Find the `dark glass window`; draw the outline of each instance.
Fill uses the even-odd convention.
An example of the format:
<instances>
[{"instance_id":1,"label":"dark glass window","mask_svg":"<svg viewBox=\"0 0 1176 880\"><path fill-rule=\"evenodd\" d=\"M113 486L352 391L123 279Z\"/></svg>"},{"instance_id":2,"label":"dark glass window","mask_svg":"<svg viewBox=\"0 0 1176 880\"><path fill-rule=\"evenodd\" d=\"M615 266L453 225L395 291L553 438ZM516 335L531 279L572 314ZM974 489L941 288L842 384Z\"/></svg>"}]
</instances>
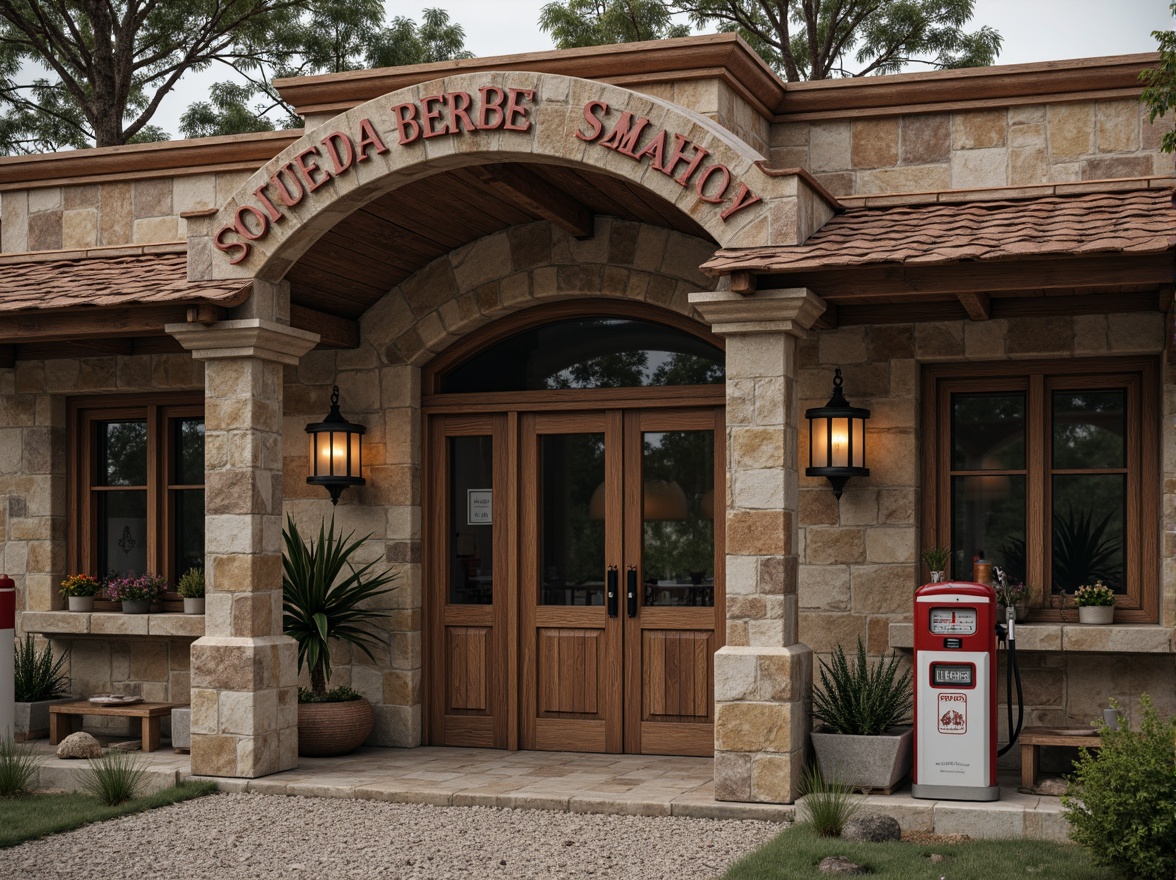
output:
<instances>
[{"instance_id":1,"label":"dark glass window","mask_svg":"<svg viewBox=\"0 0 1176 880\"><path fill-rule=\"evenodd\" d=\"M467 393L720 384L724 382L724 355L722 350L684 331L650 321L621 317L597 316L559 321L521 331L480 351L441 377L440 390L445 393Z\"/></svg>"}]
</instances>

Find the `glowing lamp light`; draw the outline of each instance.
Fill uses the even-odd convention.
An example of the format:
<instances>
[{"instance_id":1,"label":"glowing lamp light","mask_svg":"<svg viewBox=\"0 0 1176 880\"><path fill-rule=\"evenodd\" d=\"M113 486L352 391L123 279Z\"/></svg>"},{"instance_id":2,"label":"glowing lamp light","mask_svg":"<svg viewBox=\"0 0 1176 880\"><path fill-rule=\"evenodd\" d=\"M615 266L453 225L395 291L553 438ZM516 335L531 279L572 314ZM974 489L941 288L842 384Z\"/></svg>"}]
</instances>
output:
<instances>
[{"instance_id":1,"label":"glowing lamp light","mask_svg":"<svg viewBox=\"0 0 1176 880\"><path fill-rule=\"evenodd\" d=\"M870 416L870 410L851 406L842 394L843 379L839 367L835 372L833 394L826 406L808 409L805 414L809 423L810 445L810 460L805 472L807 476L826 477L833 487L835 496L839 501L846 481L853 476L868 476L870 472L866 465L864 423Z\"/></svg>"},{"instance_id":2,"label":"glowing lamp light","mask_svg":"<svg viewBox=\"0 0 1176 880\"><path fill-rule=\"evenodd\" d=\"M332 505L336 505L341 492L347 487L364 485L365 481L360 475L362 471L362 436L366 431L365 426L349 422L341 414L339 408L339 388L334 386L331 398L331 409L322 422L308 424L305 429L309 437L309 472L306 483L325 487L331 496Z\"/></svg>"}]
</instances>

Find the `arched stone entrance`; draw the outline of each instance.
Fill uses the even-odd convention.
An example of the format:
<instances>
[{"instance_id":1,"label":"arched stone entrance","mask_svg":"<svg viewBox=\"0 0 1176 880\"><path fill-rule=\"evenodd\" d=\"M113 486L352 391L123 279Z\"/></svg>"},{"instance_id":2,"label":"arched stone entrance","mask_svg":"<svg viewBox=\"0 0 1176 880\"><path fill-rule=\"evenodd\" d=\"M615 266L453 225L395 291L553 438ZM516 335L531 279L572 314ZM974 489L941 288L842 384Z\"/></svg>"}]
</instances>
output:
<instances>
[{"instance_id":1,"label":"arched stone entrance","mask_svg":"<svg viewBox=\"0 0 1176 880\"><path fill-rule=\"evenodd\" d=\"M304 137L262 168L213 216L191 219L188 266L192 277L253 278L254 296L229 322L175 329L183 344L224 363L296 360L304 339L285 328L291 306L285 276L318 239L357 207L430 175L474 165L508 162L591 168L658 197L712 238L708 241L600 217L577 237L544 225L550 237L550 257L519 260L516 249L528 232L511 229L471 243L420 269L361 315L357 350L306 354L288 394L307 406L316 384L357 379L360 421L379 422L386 441L371 461L371 486L352 495L357 502L405 512L386 515L388 558L414 572L390 637L393 668L384 672L382 713L396 745L419 743L421 696L419 476L419 367L466 332L498 315L547 298L612 296L652 301L694 315L689 295L713 286L695 270L714 247L800 242L831 213L798 174L763 170L761 157L708 120L653 98L615 87L548 74L499 73L457 76L394 93L343 113ZM766 491L737 493L725 530L736 524L742 539L726 551L739 557L740 600L726 610L736 645L766 645L729 658L728 666L760 662L765 671L790 663L785 647L795 642L795 521L784 509L795 493L794 445L767 440L768 433L788 437L794 348L777 334L793 332L798 307L819 314L802 292L766 292L768 323L747 319L735 294L709 293L700 305L739 338L736 377L728 376L725 401L745 405L748 391L762 398L744 424L725 433L730 449L750 458L727 475L770 476ZM293 754L284 745L274 760L256 761L249 750L269 728L292 729L292 687L277 614L236 614L247 593L276 607L280 548L274 538L283 507L298 511L299 481L286 478L284 492L255 468L247 477L257 488L248 513L256 525L223 558L246 558L255 573L244 582L216 578L218 552L211 552L208 635L193 647L193 762L201 767L210 755L221 775L257 775L290 766ZM789 800L804 736L792 737L781 724L803 700L802 665L783 672L798 684L786 693L766 687L733 698L771 721L767 744L729 728L724 748L740 752L736 767L746 785L734 797ZM259 648L272 652L277 712L271 712L250 687L234 698L255 712L251 731L229 730L213 710L235 686L221 681L229 656L252 657ZM210 361L205 390L211 401L237 380ZM257 402L281 401L281 393L257 386L242 392ZM240 431L242 410L223 411L225 432ZM248 424L268 422L271 407L245 408ZM461 114L484 114L487 103L499 111L467 125ZM219 758L231 745L237 757L230 768ZM236 479L231 461L223 463L225 485ZM215 432L219 409L209 405L209 430ZM210 488L223 477L209 463ZM715 743L723 739L723 718L718 715ZM779 407L762 394L781 393ZM373 673L355 668L358 681Z\"/></svg>"}]
</instances>

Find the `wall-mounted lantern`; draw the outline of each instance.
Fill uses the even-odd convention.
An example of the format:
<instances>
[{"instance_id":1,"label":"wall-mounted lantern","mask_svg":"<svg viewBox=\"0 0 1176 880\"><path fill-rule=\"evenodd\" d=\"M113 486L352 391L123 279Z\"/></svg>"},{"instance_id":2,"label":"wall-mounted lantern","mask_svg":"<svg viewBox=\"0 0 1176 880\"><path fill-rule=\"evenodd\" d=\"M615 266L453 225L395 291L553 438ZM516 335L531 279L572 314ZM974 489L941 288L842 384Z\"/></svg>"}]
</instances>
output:
<instances>
[{"instance_id":1,"label":"wall-mounted lantern","mask_svg":"<svg viewBox=\"0 0 1176 880\"><path fill-rule=\"evenodd\" d=\"M361 477L362 459L361 437L366 431L365 426L349 422L341 414L339 408L339 386L334 386L331 398L331 409L322 422L306 425L306 431L309 436L309 469L308 484L324 486L328 490L333 505L337 504L339 496L344 489L350 486L365 485L365 480Z\"/></svg>"},{"instance_id":2,"label":"wall-mounted lantern","mask_svg":"<svg viewBox=\"0 0 1176 880\"><path fill-rule=\"evenodd\" d=\"M851 406L842 394L843 379L839 367L835 373L832 397L824 407L813 408L806 411L810 436L810 460L805 472L807 476L825 476L833 486L835 496L839 501L845 484L852 476L869 476L869 470L866 466L864 422L870 417L870 410Z\"/></svg>"}]
</instances>

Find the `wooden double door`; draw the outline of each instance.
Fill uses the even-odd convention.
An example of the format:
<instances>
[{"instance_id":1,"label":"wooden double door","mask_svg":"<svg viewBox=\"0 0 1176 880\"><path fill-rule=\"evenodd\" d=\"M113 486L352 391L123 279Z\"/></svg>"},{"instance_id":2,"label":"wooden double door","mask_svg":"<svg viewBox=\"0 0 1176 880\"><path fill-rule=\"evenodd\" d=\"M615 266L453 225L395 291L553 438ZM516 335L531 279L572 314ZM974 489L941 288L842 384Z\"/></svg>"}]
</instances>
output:
<instances>
[{"instance_id":1,"label":"wooden double door","mask_svg":"<svg viewBox=\"0 0 1176 880\"><path fill-rule=\"evenodd\" d=\"M721 406L510 412L476 415L436 415L429 418L426 514L427 739L433 744L530 749L696 755L713 753L713 655L722 642L723 572L722 521L724 450Z\"/></svg>"}]
</instances>

